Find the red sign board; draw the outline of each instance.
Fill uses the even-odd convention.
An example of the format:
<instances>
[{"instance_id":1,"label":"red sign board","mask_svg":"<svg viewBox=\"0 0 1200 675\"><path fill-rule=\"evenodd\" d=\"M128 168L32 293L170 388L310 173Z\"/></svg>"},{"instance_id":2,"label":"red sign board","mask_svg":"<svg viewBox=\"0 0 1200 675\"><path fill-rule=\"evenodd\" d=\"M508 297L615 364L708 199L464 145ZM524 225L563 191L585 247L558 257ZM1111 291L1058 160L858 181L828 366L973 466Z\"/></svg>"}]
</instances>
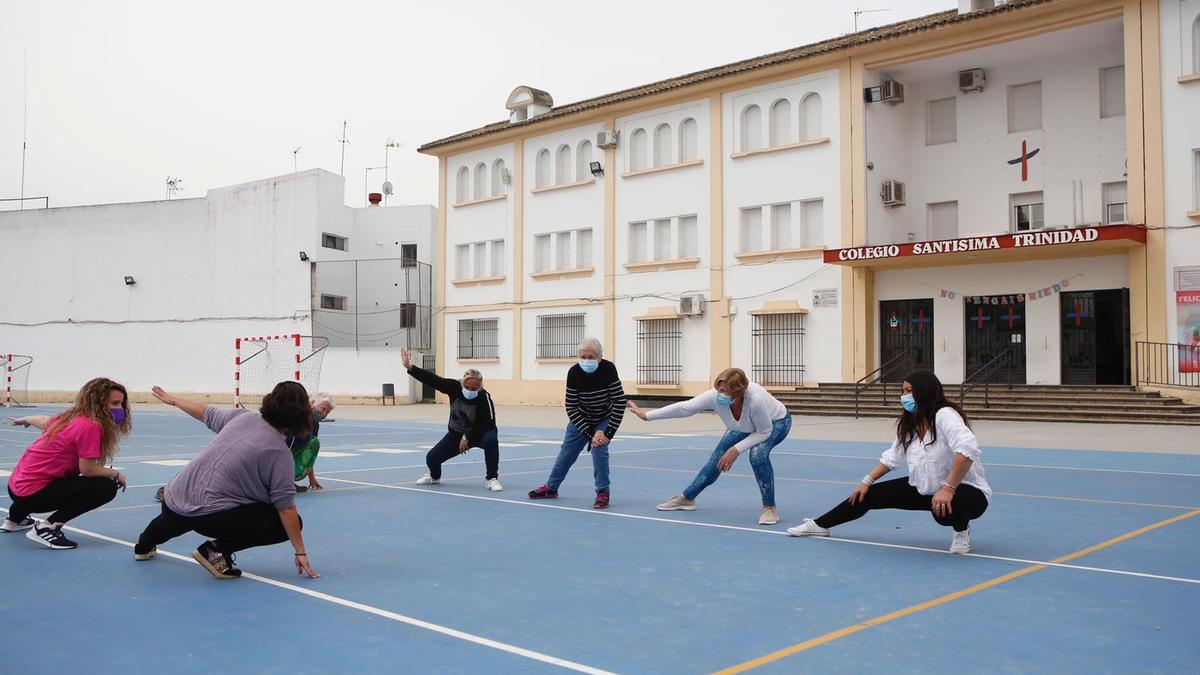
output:
<instances>
[{"instance_id":1,"label":"red sign board","mask_svg":"<svg viewBox=\"0 0 1200 675\"><path fill-rule=\"evenodd\" d=\"M1099 241L1131 240L1143 244L1146 240L1145 229L1137 226L1122 225L1054 230L1047 230L1010 234L897 244L857 247L828 250L824 252L824 263L840 264L858 261L891 259L918 256L933 256L967 252L1063 245L1081 245Z\"/></svg>"}]
</instances>

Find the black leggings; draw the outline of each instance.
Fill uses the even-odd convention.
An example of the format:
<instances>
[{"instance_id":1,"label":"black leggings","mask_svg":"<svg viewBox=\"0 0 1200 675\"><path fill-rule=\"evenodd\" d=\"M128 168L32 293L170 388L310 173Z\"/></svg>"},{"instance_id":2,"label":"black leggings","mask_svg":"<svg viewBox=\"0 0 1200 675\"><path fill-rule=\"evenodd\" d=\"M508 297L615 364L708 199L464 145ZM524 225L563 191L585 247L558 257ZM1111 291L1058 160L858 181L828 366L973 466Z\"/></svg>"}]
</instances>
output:
<instances>
[{"instance_id":1,"label":"black leggings","mask_svg":"<svg viewBox=\"0 0 1200 675\"><path fill-rule=\"evenodd\" d=\"M436 480L441 478L441 464L460 455L459 443L463 435L449 432L427 453L426 461L431 477ZM486 470L486 479L498 478L498 464L499 458L498 435L497 430L493 429L483 433L471 447L482 447L484 451Z\"/></svg>"},{"instance_id":2,"label":"black leggings","mask_svg":"<svg viewBox=\"0 0 1200 675\"><path fill-rule=\"evenodd\" d=\"M91 477L77 476L53 480L45 487L31 495L22 497L15 495L9 486L8 493L12 501L8 517L12 521L19 522L33 513L53 512L46 520L52 523L65 523L87 512L103 506L115 498L119 485L114 479L106 477Z\"/></svg>"},{"instance_id":3,"label":"black leggings","mask_svg":"<svg viewBox=\"0 0 1200 675\"><path fill-rule=\"evenodd\" d=\"M258 503L238 506L227 510L199 516L189 517L180 515L170 510L164 501L161 507L161 513L149 523L140 536L135 548L135 553L145 554L158 545L191 531L195 531L214 540L214 548L228 555L248 548L282 543L288 539L277 509L273 505Z\"/></svg>"},{"instance_id":4,"label":"black leggings","mask_svg":"<svg viewBox=\"0 0 1200 675\"><path fill-rule=\"evenodd\" d=\"M932 496L920 494L917 489L909 484L907 478L899 478L871 485L864 499L853 506L846 499L814 522L822 528L830 528L860 518L872 509L897 509L932 512ZM934 516L935 521L942 526L951 526L958 532L968 529L969 521L978 518L986 511L988 504L986 497L978 488L962 483L957 488L951 502L951 515L944 517Z\"/></svg>"}]
</instances>

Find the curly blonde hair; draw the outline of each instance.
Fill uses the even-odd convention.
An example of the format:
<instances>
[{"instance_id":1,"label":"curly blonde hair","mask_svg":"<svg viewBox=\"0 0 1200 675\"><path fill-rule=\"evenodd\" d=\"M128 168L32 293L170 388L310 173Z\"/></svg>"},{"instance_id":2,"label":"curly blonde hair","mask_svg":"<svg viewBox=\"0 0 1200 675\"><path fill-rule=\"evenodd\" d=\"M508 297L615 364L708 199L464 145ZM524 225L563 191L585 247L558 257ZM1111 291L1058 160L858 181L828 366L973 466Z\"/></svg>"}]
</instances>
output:
<instances>
[{"instance_id":1,"label":"curly blonde hair","mask_svg":"<svg viewBox=\"0 0 1200 675\"><path fill-rule=\"evenodd\" d=\"M77 417L84 417L98 423L101 428L100 456L98 461L103 464L110 463L116 453L119 440L131 432L132 424L127 391L124 386L107 378L95 378L86 383L79 391L72 407L56 416L51 420L44 433L47 438L51 438ZM122 407L125 413L125 420L118 426L109 411L108 401L110 393L115 390L121 392L123 396Z\"/></svg>"}]
</instances>

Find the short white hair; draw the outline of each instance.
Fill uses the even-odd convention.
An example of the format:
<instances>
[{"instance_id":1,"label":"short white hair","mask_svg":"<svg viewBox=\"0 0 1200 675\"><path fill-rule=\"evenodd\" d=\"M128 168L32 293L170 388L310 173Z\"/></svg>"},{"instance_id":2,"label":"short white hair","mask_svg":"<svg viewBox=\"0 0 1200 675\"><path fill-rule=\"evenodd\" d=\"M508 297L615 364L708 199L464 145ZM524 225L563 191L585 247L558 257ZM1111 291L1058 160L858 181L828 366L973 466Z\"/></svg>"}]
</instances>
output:
<instances>
[{"instance_id":1,"label":"short white hair","mask_svg":"<svg viewBox=\"0 0 1200 675\"><path fill-rule=\"evenodd\" d=\"M322 403L328 403L331 409L336 408L336 400L330 395L323 392L319 392L312 397L311 402L314 405L318 405Z\"/></svg>"},{"instance_id":2,"label":"short white hair","mask_svg":"<svg viewBox=\"0 0 1200 675\"><path fill-rule=\"evenodd\" d=\"M581 351L585 349L590 349L594 350L598 357L603 357L603 349L599 340L594 337L585 337L579 344L576 351Z\"/></svg>"}]
</instances>

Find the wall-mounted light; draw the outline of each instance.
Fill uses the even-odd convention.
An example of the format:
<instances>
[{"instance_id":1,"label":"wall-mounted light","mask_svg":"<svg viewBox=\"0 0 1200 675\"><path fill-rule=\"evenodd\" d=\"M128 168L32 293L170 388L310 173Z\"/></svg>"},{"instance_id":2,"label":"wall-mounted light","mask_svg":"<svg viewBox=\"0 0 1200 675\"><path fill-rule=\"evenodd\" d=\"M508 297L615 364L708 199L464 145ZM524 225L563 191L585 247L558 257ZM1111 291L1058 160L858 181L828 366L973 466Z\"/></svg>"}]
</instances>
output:
<instances>
[{"instance_id":1,"label":"wall-mounted light","mask_svg":"<svg viewBox=\"0 0 1200 675\"><path fill-rule=\"evenodd\" d=\"M882 93L882 87L879 86L864 87L864 101L867 103L872 103L882 101L883 98Z\"/></svg>"},{"instance_id":2,"label":"wall-mounted light","mask_svg":"<svg viewBox=\"0 0 1200 675\"><path fill-rule=\"evenodd\" d=\"M309 261L309 256L304 251L300 251L299 254L300 261L305 262Z\"/></svg>"},{"instance_id":3,"label":"wall-mounted light","mask_svg":"<svg viewBox=\"0 0 1200 675\"><path fill-rule=\"evenodd\" d=\"M597 161L592 161L589 165L591 174L595 177L603 176L604 172L601 162Z\"/></svg>"},{"instance_id":4,"label":"wall-mounted light","mask_svg":"<svg viewBox=\"0 0 1200 675\"><path fill-rule=\"evenodd\" d=\"M127 286L131 286L136 284L136 280L133 276L125 275L124 278L124 282Z\"/></svg>"}]
</instances>

